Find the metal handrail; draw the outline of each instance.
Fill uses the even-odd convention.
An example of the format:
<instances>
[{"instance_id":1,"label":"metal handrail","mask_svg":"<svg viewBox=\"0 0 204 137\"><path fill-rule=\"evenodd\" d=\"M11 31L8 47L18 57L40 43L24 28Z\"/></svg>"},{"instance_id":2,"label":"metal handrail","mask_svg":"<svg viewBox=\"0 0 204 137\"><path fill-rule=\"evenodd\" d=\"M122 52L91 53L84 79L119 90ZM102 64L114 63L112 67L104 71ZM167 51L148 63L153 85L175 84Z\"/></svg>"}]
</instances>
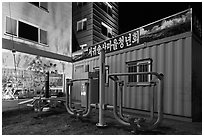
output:
<instances>
[{"instance_id":1,"label":"metal handrail","mask_svg":"<svg viewBox=\"0 0 204 137\"><path fill-rule=\"evenodd\" d=\"M124 125L131 126L133 123L136 130L143 130L141 131L151 130L157 127L161 122L163 118L163 79L164 75L156 72L132 72L130 73L115 73L109 74L109 76L108 77L114 81L113 101L113 105L114 107L113 112L116 119L117 120L122 124ZM159 81L159 89L157 105L158 105L158 116L156 122L152 123L154 124L149 123L149 126L145 127L142 125L141 124L143 123L139 123L135 122L135 120L127 122L123 116L122 114L118 115L117 110L117 84L119 83L119 79L118 76L122 76L139 75L145 75L151 74L149 75L155 75ZM152 116L154 113L155 112L151 113L151 121L153 121L153 117ZM122 108L121 105L120 108ZM120 111L121 113L123 112L121 111Z\"/></svg>"}]
</instances>

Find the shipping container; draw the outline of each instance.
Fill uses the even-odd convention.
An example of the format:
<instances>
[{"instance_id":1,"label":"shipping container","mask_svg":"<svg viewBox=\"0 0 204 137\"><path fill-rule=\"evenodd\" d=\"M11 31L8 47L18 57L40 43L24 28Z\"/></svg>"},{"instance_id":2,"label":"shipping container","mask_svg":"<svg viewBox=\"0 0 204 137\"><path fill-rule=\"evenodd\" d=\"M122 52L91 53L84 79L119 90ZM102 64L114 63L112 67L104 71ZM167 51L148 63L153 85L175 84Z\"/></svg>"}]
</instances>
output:
<instances>
[{"instance_id":1,"label":"shipping container","mask_svg":"<svg viewBox=\"0 0 204 137\"><path fill-rule=\"evenodd\" d=\"M104 48L106 53L105 62L107 67L106 76L111 73L142 72L150 71L164 74L164 94L163 98L164 102L164 112L165 116L169 116L175 118L181 118L192 121L201 121L202 113L202 86L201 84L202 80L201 76L202 72L202 49L201 45L202 43L200 33L194 33L194 28L198 30L199 26L194 23L195 21L192 15L192 9L187 10L139 28L120 35L116 37L89 47L88 55L84 58L84 56L79 60L73 63L73 79L82 78L85 70L91 72L96 70L93 68L99 67L99 60L100 48ZM121 77L120 79L124 80L125 84L123 92L123 107L132 110L142 111L146 112L150 111L150 95L151 87L146 84L154 77L144 75L136 77L132 76L128 77ZM105 104L109 104L112 105L113 101L113 81L106 78L105 99ZM80 84L74 87L73 92L73 98L80 101ZM140 86L136 86L135 83L140 83ZM124 38L124 43L119 43ZM129 42L128 38L132 38ZM107 48L109 43L109 49Z\"/></svg>"}]
</instances>

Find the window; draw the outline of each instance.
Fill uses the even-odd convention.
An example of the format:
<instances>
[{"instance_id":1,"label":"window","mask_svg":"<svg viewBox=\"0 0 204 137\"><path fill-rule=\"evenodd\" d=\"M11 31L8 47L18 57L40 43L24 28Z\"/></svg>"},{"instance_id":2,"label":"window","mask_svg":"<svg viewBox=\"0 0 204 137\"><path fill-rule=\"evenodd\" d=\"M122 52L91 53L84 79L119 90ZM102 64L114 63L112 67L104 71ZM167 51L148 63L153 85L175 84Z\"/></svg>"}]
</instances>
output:
<instances>
[{"instance_id":1,"label":"window","mask_svg":"<svg viewBox=\"0 0 204 137\"><path fill-rule=\"evenodd\" d=\"M6 33L9 34L17 36L17 20L11 19L13 18L6 17Z\"/></svg>"},{"instance_id":2,"label":"window","mask_svg":"<svg viewBox=\"0 0 204 137\"><path fill-rule=\"evenodd\" d=\"M33 25L30 25L30 23L25 23L24 21L20 21L7 17L6 18L6 34L14 35L19 38L23 38L29 40L39 43L47 45L47 31L41 29Z\"/></svg>"},{"instance_id":3,"label":"window","mask_svg":"<svg viewBox=\"0 0 204 137\"><path fill-rule=\"evenodd\" d=\"M39 7L39 2L29 2L32 4L38 7Z\"/></svg>"},{"instance_id":4,"label":"window","mask_svg":"<svg viewBox=\"0 0 204 137\"><path fill-rule=\"evenodd\" d=\"M80 31L86 30L87 22L87 18L85 18L77 22L77 29L78 33Z\"/></svg>"},{"instance_id":5,"label":"window","mask_svg":"<svg viewBox=\"0 0 204 137\"><path fill-rule=\"evenodd\" d=\"M101 25L101 33L106 36L110 38L112 38L112 28L109 27L109 26L102 22Z\"/></svg>"},{"instance_id":6,"label":"window","mask_svg":"<svg viewBox=\"0 0 204 137\"><path fill-rule=\"evenodd\" d=\"M27 24L23 22L19 21L19 27L18 36L22 38L23 38L37 42L38 42L38 28Z\"/></svg>"},{"instance_id":7,"label":"window","mask_svg":"<svg viewBox=\"0 0 204 137\"><path fill-rule=\"evenodd\" d=\"M109 72L109 66L107 65L105 65L105 85L108 86L109 84L109 80L108 76ZM94 70L99 72L99 67L95 67Z\"/></svg>"},{"instance_id":8,"label":"window","mask_svg":"<svg viewBox=\"0 0 204 137\"><path fill-rule=\"evenodd\" d=\"M151 72L152 62L152 60L150 59L145 59L143 60L134 61L130 62L127 62L128 72ZM145 75L136 75L128 76L128 82L131 83L146 83L151 81L151 75L143 74Z\"/></svg>"},{"instance_id":9,"label":"window","mask_svg":"<svg viewBox=\"0 0 204 137\"><path fill-rule=\"evenodd\" d=\"M45 10L48 10L48 2L29 2L32 4Z\"/></svg>"},{"instance_id":10,"label":"window","mask_svg":"<svg viewBox=\"0 0 204 137\"><path fill-rule=\"evenodd\" d=\"M40 29L40 43L48 45L47 44L47 31Z\"/></svg>"},{"instance_id":11,"label":"window","mask_svg":"<svg viewBox=\"0 0 204 137\"><path fill-rule=\"evenodd\" d=\"M46 10L48 10L48 3L46 2L40 2L40 7Z\"/></svg>"},{"instance_id":12,"label":"window","mask_svg":"<svg viewBox=\"0 0 204 137\"><path fill-rule=\"evenodd\" d=\"M101 6L100 6L102 10L109 14L111 17L112 15L112 6L107 2L101 2Z\"/></svg>"},{"instance_id":13,"label":"window","mask_svg":"<svg viewBox=\"0 0 204 137\"><path fill-rule=\"evenodd\" d=\"M77 7L79 8L87 4L87 2L77 2Z\"/></svg>"}]
</instances>

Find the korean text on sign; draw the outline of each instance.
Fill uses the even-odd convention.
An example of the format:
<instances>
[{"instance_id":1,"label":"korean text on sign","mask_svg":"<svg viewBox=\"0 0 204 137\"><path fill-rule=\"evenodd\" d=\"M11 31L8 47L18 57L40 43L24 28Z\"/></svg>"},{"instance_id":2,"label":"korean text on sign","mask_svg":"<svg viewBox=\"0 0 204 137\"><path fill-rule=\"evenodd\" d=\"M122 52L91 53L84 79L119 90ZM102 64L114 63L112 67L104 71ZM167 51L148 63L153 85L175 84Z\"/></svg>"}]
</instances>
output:
<instances>
[{"instance_id":1,"label":"korean text on sign","mask_svg":"<svg viewBox=\"0 0 204 137\"><path fill-rule=\"evenodd\" d=\"M102 47L105 51L105 53L108 53L116 51L130 47L134 45L140 44L139 43L139 30L133 30L133 31L126 33L123 35L121 35L117 37L110 39L101 43L91 47L89 47L89 57L98 56L100 53Z\"/></svg>"}]
</instances>

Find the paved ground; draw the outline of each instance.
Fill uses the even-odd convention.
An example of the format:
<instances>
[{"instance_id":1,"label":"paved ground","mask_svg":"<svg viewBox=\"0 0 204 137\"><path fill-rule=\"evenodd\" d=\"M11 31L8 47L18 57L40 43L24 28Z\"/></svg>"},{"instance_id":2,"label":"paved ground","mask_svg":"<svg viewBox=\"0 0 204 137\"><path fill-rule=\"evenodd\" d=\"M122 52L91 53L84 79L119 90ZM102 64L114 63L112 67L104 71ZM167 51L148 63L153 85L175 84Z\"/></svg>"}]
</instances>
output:
<instances>
[{"instance_id":1,"label":"paved ground","mask_svg":"<svg viewBox=\"0 0 204 137\"><path fill-rule=\"evenodd\" d=\"M49 112L40 113L36 113L30 108L25 107L20 109L10 110L2 112L2 134L5 135L48 135L46 134L53 135L110 135L132 135L136 133L131 133L132 128L124 126L118 123L114 118L112 111L105 111L105 119L107 123L108 127L104 128L97 128L95 124L98 122L98 110L93 109L89 118L78 119L74 117L69 115L66 110L63 106L56 109L54 109ZM144 135L202 135L202 123L197 123L177 121L177 120L164 119L161 125L156 129L152 131L148 132L141 132L136 134Z\"/></svg>"},{"instance_id":2,"label":"paved ground","mask_svg":"<svg viewBox=\"0 0 204 137\"><path fill-rule=\"evenodd\" d=\"M18 103L29 99L20 99L18 100L2 100L2 109L3 113L5 111L16 109L18 109L20 107L21 108L26 106L24 105L22 105L18 106Z\"/></svg>"}]
</instances>

